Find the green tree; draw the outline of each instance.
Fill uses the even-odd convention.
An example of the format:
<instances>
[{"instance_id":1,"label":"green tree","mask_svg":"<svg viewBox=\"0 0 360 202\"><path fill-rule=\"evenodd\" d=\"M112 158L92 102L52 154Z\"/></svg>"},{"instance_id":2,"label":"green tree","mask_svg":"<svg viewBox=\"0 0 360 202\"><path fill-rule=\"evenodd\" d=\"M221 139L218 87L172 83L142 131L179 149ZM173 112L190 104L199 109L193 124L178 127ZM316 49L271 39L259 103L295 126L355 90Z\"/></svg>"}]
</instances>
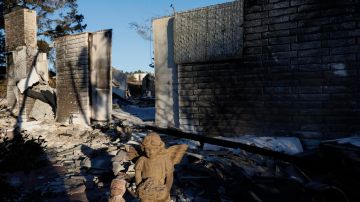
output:
<instances>
[{"instance_id":1,"label":"green tree","mask_svg":"<svg viewBox=\"0 0 360 202\"><path fill-rule=\"evenodd\" d=\"M57 37L63 36L69 34L77 33L82 31L86 28L86 24L83 24L84 16L78 13L78 7L77 0L0 0L0 66L5 66L5 54L4 21L4 15L20 7L31 9L37 11L38 31L38 46L40 51L43 52L49 53L51 49L48 42L52 40Z\"/></svg>"}]
</instances>

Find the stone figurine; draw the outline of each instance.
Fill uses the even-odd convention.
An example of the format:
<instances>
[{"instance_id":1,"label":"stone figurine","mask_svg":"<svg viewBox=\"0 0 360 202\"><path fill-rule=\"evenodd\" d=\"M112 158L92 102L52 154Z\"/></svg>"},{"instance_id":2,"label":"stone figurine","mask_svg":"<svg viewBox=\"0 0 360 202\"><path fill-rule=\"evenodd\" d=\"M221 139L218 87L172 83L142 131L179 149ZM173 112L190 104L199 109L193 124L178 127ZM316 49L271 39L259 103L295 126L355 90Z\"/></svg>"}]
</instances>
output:
<instances>
[{"instance_id":1,"label":"stone figurine","mask_svg":"<svg viewBox=\"0 0 360 202\"><path fill-rule=\"evenodd\" d=\"M170 202L170 192L173 182L173 178L174 166L180 162L188 147L188 146L184 144L180 145L175 145L170 147L166 149L164 143L160 137L157 133L152 132L147 135L144 139L142 143L142 148L145 153L145 156L141 156L137 161L135 167L135 177L137 188L137 192L142 202Z\"/></svg>"}]
</instances>

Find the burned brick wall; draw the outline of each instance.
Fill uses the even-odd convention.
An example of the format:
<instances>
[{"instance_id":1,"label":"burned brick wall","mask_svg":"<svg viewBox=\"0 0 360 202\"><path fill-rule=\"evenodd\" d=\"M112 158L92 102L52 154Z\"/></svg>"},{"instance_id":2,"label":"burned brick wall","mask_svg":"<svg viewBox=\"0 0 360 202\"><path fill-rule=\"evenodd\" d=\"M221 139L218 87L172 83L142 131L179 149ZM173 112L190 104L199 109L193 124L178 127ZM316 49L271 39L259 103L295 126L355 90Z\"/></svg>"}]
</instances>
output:
<instances>
[{"instance_id":1,"label":"burned brick wall","mask_svg":"<svg viewBox=\"0 0 360 202\"><path fill-rule=\"evenodd\" d=\"M360 1L342 1L289 0L285 1L246 1L245 5L244 24L245 29L244 36L245 43L244 50L244 60L239 67L250 68L246 73L240 73L240 80L248 80L254 93L249 92L252 102L252 122L259 124L261 133L271 135L282 134L298 135L304 139L316 139L329 138L353 134L359 132L360 111L359 72L360 56L358 52L360 48L359 38L360 34Z\"/></svg>"},{"instance_id":2,"label":"burned brick wall","mask_svg":"<svg viewBox=\"0 0 360 202\"><path fill-rule=\"evenodd\" d=\"M90 88L89 81L90 83L89 74L89 48L88 33L81 33L83 34L72 35L59 38L56 39L56 58L57 77L56 81L57 97L57 107L56 118L57 122L77 123L89 125L91 113L90 106L90 99L89 92Z\"/></svg>"},{"instance_id":3,"label":"burned brick wall","mask_svg":"<svg viewBox=\"0 0 360 202\"><path fill-rule=\"evenodd\" d=\"M56 59L57 77L56 81L57 97L57 104L56 121L62 123L70 123L90 125L90 120L99 121L107 121L111 120L112 106L112 91L111 52L112 30L105 30L91 33L84 33L57 38L55 42L56 50Z\"/></svg>"},{"instance_id":4,"label":"burned brick wall","mask_svg":"<svg viewBox=\"0 0 360 202\"><path fill-rule=\"evenodd\" d=\"M6 14L4 19L5 21L5 27L6 33L5 37L6 43L5 47L7 52L11 51L16 50L17 47L24 46L37 47L37 29L36 16L36 12L32 10L19 8L19 9L10 13Z\"/></svg>"},{"instance_id":5,"label":"burned brick wall","mask_svg":"<svg viewBox=\"0 0 360 202\"><path fill-rule=\"evenodd\" d=\"M209 49L214 48L228 56L218 58L213 53L211 57L203 57L199 60L178 61L180 120L180 129L208 135L214 134L219 135L245 134L266 135L291 135L298 136L304 139L322 139L350 135L360 131L360 80L359 75L360 53L360 1L355 1L279 0L244 0L243 9L237 12L243 12L243 34L242 57L230 56L224 48L219 48L208 43L205 47ZM195 41L202 30L193 26ZM199 44L190 48L194 52L202 50ZM175 36L179 37L182 30L175 29ZM228 27L223 25L222 33L227 33ZM187 20L191 23L194 19L188 16ZM195 21L205 17L197 16ZM176 18L183 14L179 13L175 17L176 25Z\"/></svg>"}]
</instances>

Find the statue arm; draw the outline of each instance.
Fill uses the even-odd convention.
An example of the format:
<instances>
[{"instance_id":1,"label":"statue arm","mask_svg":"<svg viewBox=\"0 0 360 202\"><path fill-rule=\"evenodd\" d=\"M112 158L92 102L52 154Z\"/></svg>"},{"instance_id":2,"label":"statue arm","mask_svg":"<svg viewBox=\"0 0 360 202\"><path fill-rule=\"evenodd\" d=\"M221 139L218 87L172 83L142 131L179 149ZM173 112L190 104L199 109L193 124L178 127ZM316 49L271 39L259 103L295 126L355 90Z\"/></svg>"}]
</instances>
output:
<instances>
[{"instance_id":1,"label":"statue arm","mask_svg":"<svg viewBox=\"0 0 360 202\"><path fill-rule=\"evenodd\" d=\"M136 163L135 166L135 181L136 185L139 185L141 183L142 179L142 175L141 175L143 167L144 160L141 156Z\"/></svg>"},{"instance_id":2,"label":"statue arm","mask_svg":"<svg viewBox=\"0 0 360 202\"><path fill-rule=\"evenodd\" d=\"M141 171L137 171L136 173L135 171L135 179L136 185L139 185L141 183L142 179L141 175Z\"/></svg>"},{"instance_id":3,"label":"statue arm","mask_svg":"<svg viewBox=\"0 0 360 202\"><path fill-rule=\"evenodd\" d=\"M166 178L166 186L169 192L170 192L171 188L173 184L173 173L167 173Z\"/></svg>"}]
</instances>

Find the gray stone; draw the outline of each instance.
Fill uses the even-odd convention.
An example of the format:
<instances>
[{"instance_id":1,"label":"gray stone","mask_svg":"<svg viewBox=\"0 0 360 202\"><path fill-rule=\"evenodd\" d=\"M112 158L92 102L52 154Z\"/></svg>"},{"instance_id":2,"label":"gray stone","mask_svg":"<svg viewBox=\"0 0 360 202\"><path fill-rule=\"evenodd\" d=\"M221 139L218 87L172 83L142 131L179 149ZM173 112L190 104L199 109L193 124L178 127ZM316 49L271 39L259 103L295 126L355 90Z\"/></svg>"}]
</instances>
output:
<instances>
[{"instance_id":1,"label":"gray stone","mask_svg":"<svg viewBox=\"0 0 360 202\"><path fill-rule=\"evenodd\" d=\"M125 170L125 167L123 166L123 162L113 162L112 165L113 169L112 167L113 174L114 172L114 175L116 175L121 171Z\"/></svg>"},{"instance_id":2,"label":"gray stone","mask_svg":"<svg viewBox=\"0 0 360 202\"><path fill-rule=\"evenodd\" d=\"M30 118L33 118L38 121L41 120L54 120L54 113L51 106L50 105L39 100L36 100L32 109L30 113Z\"/></svg>"},{"instance_id":3,"label":"gray stone","mask_svg":"<svg viewBox=\"0 0 360 202\"><path fill-rule=\"evenodd\" d=\"M87 168L91 168L91 162L89 158L87 156L86 158L82 160L80 165L83 167Z\"/></svg>"},{"instance_id":4,"label":"gray stone","mask_svg":"<svg viewBox=\"0 0 360 202\"><path fill-rule=\"evenodd\" d=\"M119 151L116 155L116 156L112 158L112 161L115 162L125 162L130 160L127 152L123 150L119 150Z\"/></svg>"}]
</instances>

